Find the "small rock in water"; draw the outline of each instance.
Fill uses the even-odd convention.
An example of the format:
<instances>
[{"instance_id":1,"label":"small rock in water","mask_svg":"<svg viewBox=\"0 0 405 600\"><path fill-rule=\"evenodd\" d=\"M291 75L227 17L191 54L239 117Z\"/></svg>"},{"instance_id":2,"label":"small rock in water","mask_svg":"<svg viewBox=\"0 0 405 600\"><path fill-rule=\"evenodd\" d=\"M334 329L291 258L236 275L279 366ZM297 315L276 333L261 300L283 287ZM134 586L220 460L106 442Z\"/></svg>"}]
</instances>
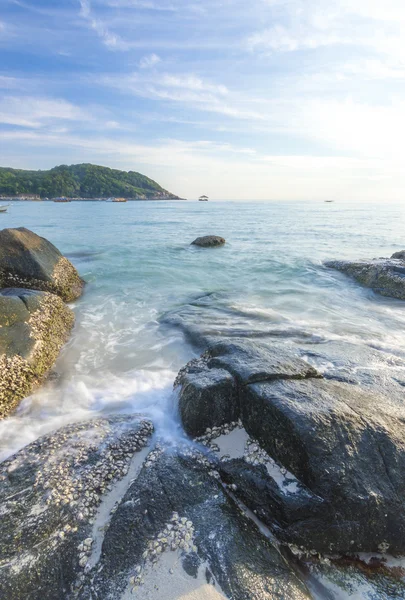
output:
<instances>
[{"instance_id":1,"label":"small rock in water","mask_svg":"<svg viewBox=\"0 0 405 600\"><path fill-rule=\"evenodd\" d=\"M192 243L192 245L196 245L202 247L211 247L220 246L225 244L225 239L219 236L211 235L206 235L208 236L204 236L196 238Z\"/></svg>"}]
</instances>

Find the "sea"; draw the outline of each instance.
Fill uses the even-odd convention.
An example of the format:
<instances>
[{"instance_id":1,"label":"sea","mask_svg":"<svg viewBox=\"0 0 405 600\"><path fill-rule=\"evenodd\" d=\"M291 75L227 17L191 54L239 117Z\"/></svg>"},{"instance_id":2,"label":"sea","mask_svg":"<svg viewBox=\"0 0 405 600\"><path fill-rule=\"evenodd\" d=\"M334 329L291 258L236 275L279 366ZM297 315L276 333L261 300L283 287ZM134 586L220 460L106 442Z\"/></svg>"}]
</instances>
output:
<instances>
[{"instance_id":1,"label":"sea","mask_svg":"<svg viewBox=\"0 0 405 600\"><path fill-rule=\"evenodd\" d=\"M165 317L196 301L210 310L195 316L195 326L218 334L259 332L281 341L323 345L331 341L345 341L358 349L360 362L363 348L373 348L375 360L389 369L391 359L405 358L405 303L378 295L339 273L324 266L326 260L383 257L405 248L405 204L384 203L325 202L141 201L122 203L100 202L15 202L0 218L2 227L25 227L48 239L70 259L86 282L84 295L71 306L75 313L76 323L71 339L63 349L48 382L20 405L16 413L0 423L0 459L4 458L40 436L65 424L105 414L124 412L141 412L152 417L161 436L183 436L176 414L176 399L171 391L178 370L200 352L182 330L165 324ZM197 237L208 233L226 237L224 247L204 249L189 244ZM318 359L317 368L323 368Z\"/></svg>"},{"instance_id":2,"label":"sea","mask_svg":"<svg viewBox=\"0 0 405 600\"><path fill-rule=\"evenodd\" d=\"M15 414L0 422L0 461L44 434L66 424L108 414L139 413L152 417L159 436L176 441L184 436L177 414L177 398L172 384L180 368L202 352L186 327L178 327L181 314L192 315L191 327L205 335L242 336L276 341L308 350L308 360L324 373L334 369L350 378L358 372L372 382L374 373L402 372L405 383L405 303L378 295L338 272L324 267L326 260L385 257L405 248L405 204L385 202L375 203L337 202L221 202L205 202L175 201L114 203L106 202L17 202L0 216L1 227L26 227L52 242L75 265L86 284L83 296L71 305L77 319L73 334L61 353L46 384L21 403ZM327 576L323 573L312 579L313 599L354 600L392 598L375 590L361 575L343 576L332 570ZM224 236L225 246L207 249L189 245L196 237L208 234ZM348 360L342 364L341 348L348 349ZM329 348L338 348L335 365L333 352L323 352Z\"/></svg>"}]
</instances>

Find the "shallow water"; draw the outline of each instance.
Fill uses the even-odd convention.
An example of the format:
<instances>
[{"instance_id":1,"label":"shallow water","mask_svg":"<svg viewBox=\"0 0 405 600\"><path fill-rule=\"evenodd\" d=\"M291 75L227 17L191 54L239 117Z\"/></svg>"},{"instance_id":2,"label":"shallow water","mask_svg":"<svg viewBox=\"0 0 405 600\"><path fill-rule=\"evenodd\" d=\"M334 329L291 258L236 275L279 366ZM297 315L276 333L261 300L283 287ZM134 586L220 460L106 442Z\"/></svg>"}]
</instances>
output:
<instances>
[{"instance_id":1,"label":"shallow water","mask_svg":"<svg viewBox=\"0 0 405 600\"><path fill-rule=\"evenodd\" d=\"M84 296L74 304L76 323L74 333L55 366L56 375L40 390L21 404L17 413L0 423L0 454L3 458L39 436L61 425L102 413L140 411L152 416L160 433L168 437L182 435L176 417L172 383L179 369L197 352L176 328L162 326L159 320L163 315L207 294L210 309L220 311L220 324L212 324L225 330L238 324L239 328L271 331L276 338L321 345L332 340L350 342L356 348L373 348L375 364L388 369L405 356L405 303L379 296L338 273L324 268L321 263L326 259L387 256L405 247L404 231L405 207L395 204L211 202L207 203L190 202L72 203L15 203L0 219L3 227L24 226L49 239L72 261L87 282ZM188 245L194 238L209 233L221 235L228 239L224 248L202 249Z\"/></svg>"}]
</instances>

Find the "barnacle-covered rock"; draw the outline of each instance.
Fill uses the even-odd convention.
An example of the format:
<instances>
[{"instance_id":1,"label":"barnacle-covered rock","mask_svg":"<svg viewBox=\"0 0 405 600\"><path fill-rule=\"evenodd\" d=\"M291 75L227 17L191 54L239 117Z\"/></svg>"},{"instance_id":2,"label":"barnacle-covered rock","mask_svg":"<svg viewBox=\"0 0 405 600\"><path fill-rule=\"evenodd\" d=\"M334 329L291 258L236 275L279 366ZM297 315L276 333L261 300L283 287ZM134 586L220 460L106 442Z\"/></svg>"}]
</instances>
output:
<instances>
[{"instance_id":1,"label":"barnacle-covered rock","mask_svg":"<svg viewBox=\"0 0 405 600\"><path fill-rule=\"evenodd\" d=\"M3 418L15 409L21 399L28 395L41 381L55 362L61 348L68 338L74 322L74 314L57 295L50 293L16 288L0 289L0 418Z\"/></svg>"},{"instance_id":2,"label":"barnacle-covered rock","mask_svg":"<svg viewBox=\"0 0 405 600\"><path fill-rule=\"evenodd\" d=\"M97 543L95 536L100 534L98 527L95 532L93 522L101 512L102 530L108 523L109 511L102 507L111 505L110 493L114 486L122 486L125 492L126 480L131 477L131 467L139 451L148 444L154 427L149 420L135 415L104 418L67 426L30 444L0 465L0 597L9 600L28 598L32 600L59 600L69 597L75 584L80 584Z\"/></svg>"},{"instance_id":3,"label":"barnacle-covered rock","mask_svg":"<svg viewBox=\"0 0 405 600\"><path fill-rule=\"evenodd\" d=\"M195 447L185 444L176 448L167 446L153 463L143 469L127 491L112 518L104 539L102 556L92 570L85 574L83 587L77 596L82 600L92 597L117 600L132 597L141 600L149 597L149 583L153 589L155 598L174 598L187 597L186 592L176 595L170 588L180 579L195 590L193 597L215 597L202 592L204 585L216 585L222 593L217 596L241 600L271 600L278 598L285 600L307 600L311 597L305 585L277 549L241 511L225 491L212 464ZM161 585L166 576L168 585ZM204 577L199 581L201 572Z\"/></svg>"}]
</instances>

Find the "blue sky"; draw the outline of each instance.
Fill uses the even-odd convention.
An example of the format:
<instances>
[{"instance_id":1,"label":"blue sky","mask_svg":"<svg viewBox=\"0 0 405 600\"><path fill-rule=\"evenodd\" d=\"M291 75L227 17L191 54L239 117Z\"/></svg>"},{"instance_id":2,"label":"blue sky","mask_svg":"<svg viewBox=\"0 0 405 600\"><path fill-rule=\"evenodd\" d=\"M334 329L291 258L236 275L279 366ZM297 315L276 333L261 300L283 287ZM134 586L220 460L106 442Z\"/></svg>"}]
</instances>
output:
<instances>
[{"instance_id":1,"label":"blue sky","mask_svg":"<svg viewBox=\"0 0 405 600\"><path fill-rule=\"evenodd\" d=\"M89 162L146 173L171 191L192 198L204 193L216 199L297 199L398 200L404 198L405 80L405 5L402 0L63 0L0 0L0 165L22 168L47 168L63 163Z\"/></svg>"}]
</instances>

